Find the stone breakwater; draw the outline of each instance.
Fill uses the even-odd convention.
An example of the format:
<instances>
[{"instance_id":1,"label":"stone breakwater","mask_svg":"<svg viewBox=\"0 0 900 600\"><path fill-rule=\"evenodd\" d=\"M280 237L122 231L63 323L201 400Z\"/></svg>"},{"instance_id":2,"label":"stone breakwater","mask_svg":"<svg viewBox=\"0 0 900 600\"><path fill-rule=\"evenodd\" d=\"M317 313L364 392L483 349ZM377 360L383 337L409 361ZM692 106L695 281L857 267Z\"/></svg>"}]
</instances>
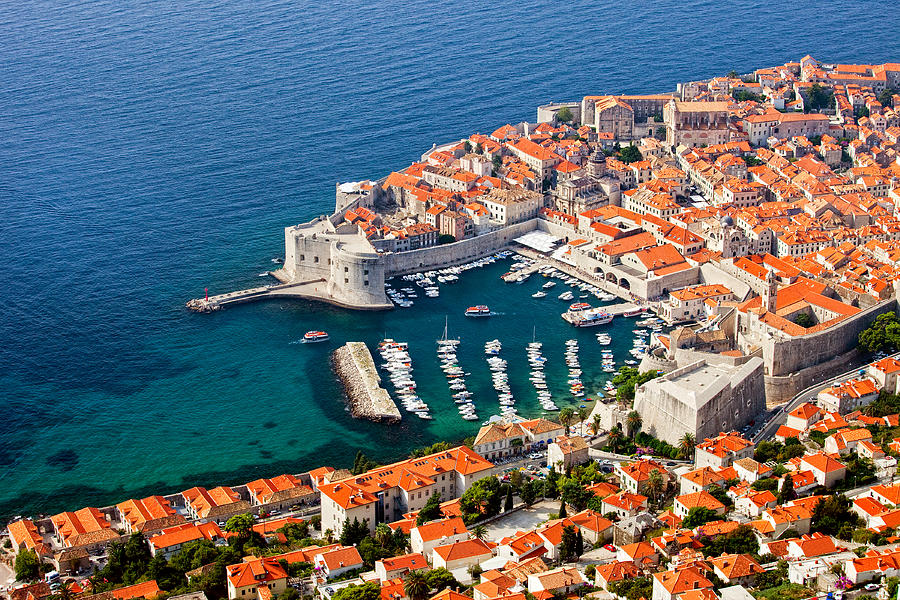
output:
<instances>
[{"instance_id":1,"label":"stone breakwater","mask_svg":"<svg viewBox=\"0 0 900 600\"><path fill-rule=\"evenodd\" d=\"M343 385L352 417L379 422L396 423L401 420L401 413L389 394L381 385L381 380L369 349L363 342L349 342L333 352L331 358L332 366Z\"/></svg>"}]
</instances>

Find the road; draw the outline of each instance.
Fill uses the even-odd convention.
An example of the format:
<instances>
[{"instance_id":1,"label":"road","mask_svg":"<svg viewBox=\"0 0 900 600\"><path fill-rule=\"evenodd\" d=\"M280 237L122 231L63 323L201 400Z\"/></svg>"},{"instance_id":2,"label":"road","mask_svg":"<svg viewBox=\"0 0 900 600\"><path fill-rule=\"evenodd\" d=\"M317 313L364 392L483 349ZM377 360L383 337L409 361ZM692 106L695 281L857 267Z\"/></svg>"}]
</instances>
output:
<instances>
[{"instance_id":1,"label":"road","mask_svg":"<svg viewBox=\"0 0 900 600\"><path fill-rule=\"evenodd\" d=\"M759 430L751 437L754 443L774 438L777 429L786 422L787 414L805 402L814 402L819 392L836 383L845 381L857 375L859 371L866 363L862 363L850 370L803 390L784 405L775 408L768 419ZM900 351L890 356L895 358L900 357Z\"/></svg>"}]
</instances>

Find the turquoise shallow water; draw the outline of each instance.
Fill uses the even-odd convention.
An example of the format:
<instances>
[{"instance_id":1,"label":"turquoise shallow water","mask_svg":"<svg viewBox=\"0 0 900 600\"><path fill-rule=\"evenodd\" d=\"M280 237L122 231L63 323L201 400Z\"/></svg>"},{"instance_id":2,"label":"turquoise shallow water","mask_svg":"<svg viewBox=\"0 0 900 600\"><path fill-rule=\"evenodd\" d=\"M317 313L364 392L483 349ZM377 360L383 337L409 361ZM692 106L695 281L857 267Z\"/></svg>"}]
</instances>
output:
<instances>
[{"instance_id":1,"label":"turquoise shallow water","mask_svg":"<svg viewBox=\"0 0 900 600\"><path fill-rule=\"evenodd\" d=\"M461 360L488 384L480 343L496 336L506 342L514 381L526 368L512 352L530 338L532 327L561 357L563 340L571 334L553 311L531 300L529 283L512 292L489 270L471 273L436 301L424 301L405 312L358 314L296 302L248 305L206 316L188 314L182 304L208 286L214 292L251 287L282 252L282 228L332 209L335 182L377 177L410 164L429 145L533 117L536 104L601 92L649 92L672 89L678 81L795 60L807 53L835 62L898 60L897 14L882 3L685 1L552 3L289 2L285 0L149 3L130 0L81 0L67 3L0 2L0 447L0 516L111 503L136 494L248 479L327 464L347 464L359 448L384 461L442 437L463 437L476 427L459 420L433 370L433 338L441 332L445 313L468 348ZM390 428L349 420L324 360L329 346L291 345L307 328L327 328L335 338L374 341L386 334L410 341L436 420ZM478 323L462 320L461 309L479 300L507 314ZM534 399L521 392L523 413ZM476 388L480 404L491 395Z\"/></svg>"}]
</instances>

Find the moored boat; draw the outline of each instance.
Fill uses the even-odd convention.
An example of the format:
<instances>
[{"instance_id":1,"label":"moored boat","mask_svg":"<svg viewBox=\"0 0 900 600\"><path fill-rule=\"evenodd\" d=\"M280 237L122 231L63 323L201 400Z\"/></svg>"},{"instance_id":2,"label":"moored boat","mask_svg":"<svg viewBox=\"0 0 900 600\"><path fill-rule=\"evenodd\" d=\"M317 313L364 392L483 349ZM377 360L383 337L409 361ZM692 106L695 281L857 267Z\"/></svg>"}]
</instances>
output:
<instances>
[{"instance_id":1,"label":"moored boat","mask_svg":"<svg viewBox=\"0 0 900 600\"><path fill-rule=\"evenodd\" d=\"M477 305L468 307L465 312L465 316L470 317L486 317L491 315L491 312L488 306L484 305Z\"/></svg>"}]
</instances>

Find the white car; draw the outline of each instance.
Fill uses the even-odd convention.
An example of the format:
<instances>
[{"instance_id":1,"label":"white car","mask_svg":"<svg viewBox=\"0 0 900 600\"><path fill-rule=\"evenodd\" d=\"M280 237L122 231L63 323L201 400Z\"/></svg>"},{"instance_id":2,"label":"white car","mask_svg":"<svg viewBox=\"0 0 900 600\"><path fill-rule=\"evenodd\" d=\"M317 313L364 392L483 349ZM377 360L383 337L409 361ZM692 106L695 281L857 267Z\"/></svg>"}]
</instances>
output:
<instances>
[{"instance_id":1,"label":"white car","mask_svg":"<svg viewBox=\"0 0 900 600\"><path fill-rule=\"evenodd\" d=\"M864 586L864 590L870 592L875 591L881 588L881 585L876 583L870 583Z\"/></svg>"}]
</instances>

